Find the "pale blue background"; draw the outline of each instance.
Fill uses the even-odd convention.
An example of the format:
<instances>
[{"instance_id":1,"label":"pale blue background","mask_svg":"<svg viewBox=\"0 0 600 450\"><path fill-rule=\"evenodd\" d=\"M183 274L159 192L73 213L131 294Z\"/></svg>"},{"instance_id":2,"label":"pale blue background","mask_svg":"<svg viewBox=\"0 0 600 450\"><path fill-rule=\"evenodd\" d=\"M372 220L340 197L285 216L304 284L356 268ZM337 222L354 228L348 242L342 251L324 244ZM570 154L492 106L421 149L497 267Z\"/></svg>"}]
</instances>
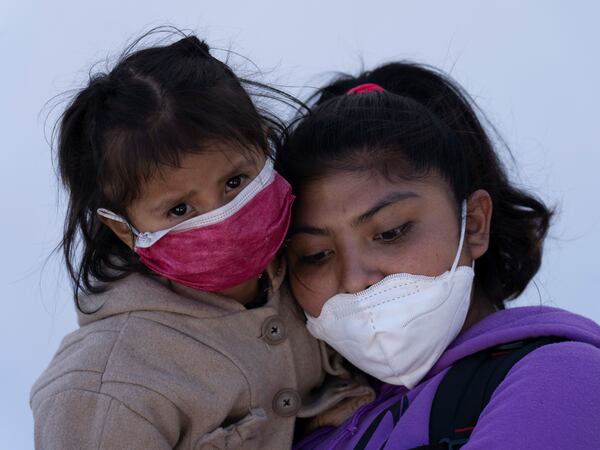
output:
<instances>
[{"instance_id":1,"label":"pale blue background","mask_svg":"<svg viewBox=\"0 0 600 450\"><path fill-rule=\"evenodd\" d=\"M266 79L288 85L318 84L328 70L354 71L393 59L408 58L432 64L449 71L471 92L509 142L517 161L509 166L513 176L557 206L559 214L548 241L545 261L535 288L530 289L521 303L543 303L561 306L600 321L598 253L600 249L599 165L598 134L600 95L599 2L591 1L382 1L198 1L53 1L1 0L0 5L0 182L1 186L0 253L1 300L0 449L32 449L32 422L28 404L28 389L50 359L63 335L76 327L70 291L56 257L43 264L59 237L64 204L57 204L58 190L44 133L45 102L57 94L80 85L92 63L119 52L128 41L150 26L168 23L194 29L214 46L229 47L249 57L266 72Z\"/></svg>"}]
</instances>

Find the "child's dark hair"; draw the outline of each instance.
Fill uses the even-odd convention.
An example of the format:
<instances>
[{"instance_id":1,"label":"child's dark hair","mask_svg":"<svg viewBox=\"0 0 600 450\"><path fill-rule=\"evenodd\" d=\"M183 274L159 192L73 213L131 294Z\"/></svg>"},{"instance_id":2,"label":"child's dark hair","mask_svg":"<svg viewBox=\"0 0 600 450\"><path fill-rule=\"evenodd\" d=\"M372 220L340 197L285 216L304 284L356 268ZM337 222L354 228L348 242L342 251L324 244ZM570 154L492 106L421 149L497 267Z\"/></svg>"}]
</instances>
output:
<instances>
[{"instance_id":1,"label":"child's dark hair","mask_svg":"<svg viewBox=\"0 0 600 450\"><path fill-rule=\"evenodd\" d=\"M504 302L520 295L540 267L543 243L553 213L540 200L511 184L489 138L476 113L476 106L466 93L454 82L436 70L422 65L401 62L388 64L355 77L344 76L318 91L313 98L314 109L293 123L288 139L277 155L277 169L288 179L296 193L300 193L306 184L335 171L371 170L390 178L416 179L431 174L438 174L448 183L454 194L458 205L475 190L484 189L490 194L494 205L488 250L476 263L475 288L498 308L504 308ZM386 90L346 95L349 90L364 83L375 83Z\"/></svg>"},{"instance_id":2,"label":"child's dark hair","mask_svg":"<svg viewBox=\"0 0 600 450\"><path fill-rule=\"evenodd\" d=\"M164 165L177 166L183 154L204 150L202 146L217 142L232 143L250 151L261 151L270 156L270 149L277 146L284 132L284 124L270 113L257 109L248 92L290 103L294 99L279 91L256 82L238 78L227 65L212 56L206 44L191 34L171 44L132 51L146 35L129 48L109 72L91 75L88 85L78 93L68 106L57 124L58 133L57 156L60 175L69 195L68 211L61 245L69 274L72 280L79 308L79 292L90 293L103 291L105 283L119 279L130 273L147 271L135 253L98 219L97 208L107 208L127 218L127 207L139 195L142 184Z\"/></svg>"}]
</instances>

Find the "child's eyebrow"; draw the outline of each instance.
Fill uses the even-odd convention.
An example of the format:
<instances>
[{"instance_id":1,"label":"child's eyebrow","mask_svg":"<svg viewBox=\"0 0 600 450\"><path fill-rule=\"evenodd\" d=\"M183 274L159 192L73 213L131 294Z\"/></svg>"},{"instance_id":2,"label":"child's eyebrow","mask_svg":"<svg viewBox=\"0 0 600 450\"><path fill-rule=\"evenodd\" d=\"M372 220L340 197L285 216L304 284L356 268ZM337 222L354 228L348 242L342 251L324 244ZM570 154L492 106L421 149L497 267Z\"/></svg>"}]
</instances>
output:
<instances>
[{"instance_id":1,"label":"child's eyebrow","mask_svg":"<svg viewBox=\"0 0 600 450\"><path fill-rule=\"evenodd\" d=\"M234 176L239 174L240 171L242 171L255 168L257 166L257 162L245 158L244 160L233 162L231 167L219 181L221 183L225 182L230 178Z\"/></svg>"},{"instance_id":2,"label":"child's eyebrow","mask_svg":"<svg viewBox=\"0 0 600 450\"><path fill-rule=\"evenodd\" d=\"M193 189L185 193L174 195L163 199L155 206L149 209L151 213L155 214L171 208L198 194L198 190ZM256 162L247 158L243 158L236 161L232 161L231 167L218 181L218 183L224 183L229 179L242 171L254 168L257 164Z\"/></svg>"},{"instance_id":3,"label":"child's eyebrow","mask_svg":"<svg viewBox=\"0 0 600 450\"><path fill-rule=\"evenodd\" d=\"M180 203L184 202L188 198L197 195L198 191L196 190L190 190L189 192L166 198L162 200L154 207L149 210L153 213L157 213L175 206Z\"/></svg>"}]
</instances>

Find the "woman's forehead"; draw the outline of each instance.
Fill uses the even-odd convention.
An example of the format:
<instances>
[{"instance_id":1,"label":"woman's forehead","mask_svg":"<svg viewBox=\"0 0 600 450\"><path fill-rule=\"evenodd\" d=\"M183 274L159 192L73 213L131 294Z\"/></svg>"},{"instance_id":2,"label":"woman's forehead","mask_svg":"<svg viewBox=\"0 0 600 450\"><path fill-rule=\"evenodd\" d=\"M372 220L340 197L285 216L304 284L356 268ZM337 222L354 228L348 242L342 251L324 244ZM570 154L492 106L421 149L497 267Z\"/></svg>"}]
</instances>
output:
<instances>
[{"instance_id":1,"label":"woman's forehead","mask_svg":"<svg viewBox=\"0 0 600 450\"><path fill-rule=\"evenodd\" d=\"M430 177L423 179L409 181L403 180L392 181L383 176L376 176L369 172L338 172L313 181L304 186L302 190L298 195L297 205L295 209L295 222L310 221L318 221L329 222L337 220L353 218L357 220L374 209L391 203L398 204L405 202L412 202L423 199L452 202L452 197L446 183L439 177Z\"/></svg>"}]
</instances>

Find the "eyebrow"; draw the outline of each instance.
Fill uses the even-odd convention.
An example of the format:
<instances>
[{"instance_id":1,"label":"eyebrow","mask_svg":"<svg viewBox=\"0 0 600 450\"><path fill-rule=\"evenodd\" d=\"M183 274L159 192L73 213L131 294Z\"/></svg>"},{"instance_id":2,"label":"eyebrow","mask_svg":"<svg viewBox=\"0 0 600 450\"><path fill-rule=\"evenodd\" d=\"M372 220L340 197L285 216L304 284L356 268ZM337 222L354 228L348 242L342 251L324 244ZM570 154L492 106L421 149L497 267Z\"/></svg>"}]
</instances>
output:
<instances>
[{"instance_id":1,"label":"eyebrow","mask_svg":"<svg viewBox=\"0 0 600 450\"><path fill-rule=\"evenodd\" d=\"M419 197L417 193L410 191L391 192L381 199L365 212L360 215L352 221L352 226L356 227L362 224L370 219L376 214L383 209L391 205L395 204L399 202L407 199Z\"/></svg>"},{"instance_id":2,"label":"eyebrow","mask_svg":"<svg viewBox=\"0 0 600 450\"><path fill-rule=\"evenodd\" d=\"M411 191L402 191L398 192L393 192L386 195L365 212L360 215L351 222L352 227L356 227L367 221L384 208L407 199L420 197L419 195ZM301 233L320 236L329 236L331 233L329 229L310 226L305 226L302 225L293 227L290 231L289 236Z\"/></svg>"},{"instance_id":3,"label":"eyebrow","mask_svg":"<svg viewBox=\"0 0 600 450\"><path fill-rule=\"evenodd\" d=\"M289 233L289 236L292 236L296 234L301 234L301 233L320 236L328 236L332 233L326 228L321 228L310 226L299 226L295 227L292 227Z\"/></svg>"},{"instance_id":4,"label":"eyebrow","mask_svg":"<svg viewBox=\"0 0 600 450\"><path fill-rule=\"evenodd\" d=\"M224 174L217 182L221 183L225 182L234 176L240 173L239 172L248 170L253 168L256 166L256 162L247 158L243 158L235 162L230 161L232 165L231 169ZM256 176L260 173L260 166Z\"/></svg>"},{"instance_id":5,"label":"eyebrow","mask_svg":"<svg viewBox=\"0 0 600 450\"><path fill-rule=\"evenodd\" d=\"M189 198L197 194L197 190L191 190L191 191L175 196L163 199L163 200L150 210L153 213L157 213L175 206Z\"/></svg>"},{"instance_id":6,"label":"eyebrow","mask_svg":"<svg viewBox=\"0 0 600 450\"><path fill-rule=\"evenodd\" d=\"M176 196L168 197L158 203L157 206L150 210L151 213L158 213L170 208L198 194L198 190L192 190L190 191ZM241 171L247 170L254 166L254 162L246 158L241 158L236 161L230 161L232 164L232 168L221 178L216 182L223 183L237 174Z\"/></svg>"}]
</instances>

